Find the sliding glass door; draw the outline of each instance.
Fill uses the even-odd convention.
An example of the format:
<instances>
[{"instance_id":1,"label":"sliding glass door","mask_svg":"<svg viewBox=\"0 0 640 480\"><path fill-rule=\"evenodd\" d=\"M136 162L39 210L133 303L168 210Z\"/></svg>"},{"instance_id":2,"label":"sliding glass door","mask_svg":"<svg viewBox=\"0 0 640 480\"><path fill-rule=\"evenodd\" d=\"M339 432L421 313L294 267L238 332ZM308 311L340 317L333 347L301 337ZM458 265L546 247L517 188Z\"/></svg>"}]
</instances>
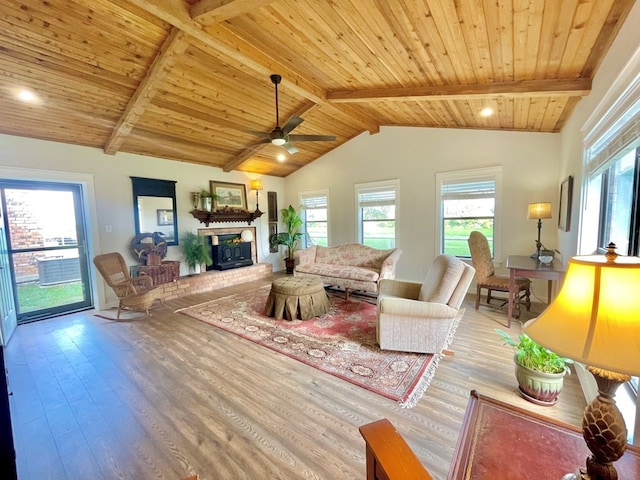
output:
<instances>
[{"instance_id":1,"label":"sliding glass door","mask_svg":"<svg viewBox=\"0 0 640 480\"><path fill-rule=\"evenodd\" d=\"M73 184L23 181L0 181L0 191L3 210L7 245L18 323L23 323L91 307L91 295L88 271L88 259L81 186Z\"/></svg>"}]
</instances>

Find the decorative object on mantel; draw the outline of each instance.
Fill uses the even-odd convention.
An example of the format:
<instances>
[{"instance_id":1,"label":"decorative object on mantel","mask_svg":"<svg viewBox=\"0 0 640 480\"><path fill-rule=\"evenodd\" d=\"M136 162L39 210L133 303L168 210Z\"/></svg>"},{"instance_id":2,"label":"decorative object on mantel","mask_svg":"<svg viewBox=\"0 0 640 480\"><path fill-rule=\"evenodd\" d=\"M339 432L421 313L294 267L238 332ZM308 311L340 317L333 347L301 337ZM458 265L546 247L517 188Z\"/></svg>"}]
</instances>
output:
<instances>
[{"instance_id":1,"label":"decorative object on mantel","mask_svg":"<svg viewBox=\"0 0 640 480\"><path fill-rule=\"evenodd\" d=\"M204 264L208 266L212 264L212 259L209 252L209 248L205 243L203 237L195 233L188 231L182 233L181 242L181 249L189 269L189 274L191 275L199 273L200 265Z\"/></svg>"},{"instance_id":2,"label":"decorative object on mantel","mask_svg":"<svg viewBox=\"0 0 640 480\"><path fill-rule=\"evenodd\" d=\"M292 274L295 266L295 261L294 254L298 246L298 242L302 235L300 231L303 223L301 217L291 204L289 207L281 210L282 218L283 223L286 225L286 231L276 234L270 238L270 245L283 245L287 247L287 257L285 258L286 272L288 274Z\"/></svg>"},{"instance_id":3,"label":"decorative object on mantel","mask_svg":"<svg viewBox=\"0 0 640 480\"><path fill-rule=\"evenodd\" d=\"M207 211L212 211L213 206L212 202L213 198L211 192L210 192L203 188L200 193L200 197L202 205L202 210Z\"/></svg>"},{"instance_id":4,"label":"decorative object on mantel","mask_svg":"<svg viewBox=\"0 0 640 480\"><path fill-rule=\"evenodd\" d=\"M199 192L191 192L190 195L192 207L192 209L198 209L200 206L200 199L201 193Z\"/></svg>"},{"instance_id":5,"label":"decorative object on mantel","mask_svg":"<svg viewBox=\"0 0 640 480\"><path fill-rule=\"evenodd\" d=\"M523 329L534 340L564 356L585 364L596 380L598 387L598 395L585 409L582 422L583 437L592 455L586 460L586 469L566 474L563 479L613 480L618 478L614 462L622 457L627 447L627 431L624 420L615 402L615 391L620 384L630 381L631 376L640 374L640 356L638 352L638 339L640 335L640 304L637 300L637 294L640 289L640 257L617 256L614 243L609 243L606 255L578 256L569 260L564 282L555 300L540 316L526 323Z\"/></svg>"},{"instance_id":6,"label":"decorative object on mantel","mask_svg":"<svg viewBox=\"0 0 640 480\"><path fill-rule=\"evenodd\" d=\"M541 254L541 249L543 246L541 243L541 235L542 219L546 219L551 218L551 202L541 202L537 203L530 203L528 206L527 219L538 219L537 228L538 233L536 243L536 253L531 256L534 258L539 258Z\"/></svg>"},{"instance_id":7,"label":"decorative object on mantel","mask_svg":"<svg viewBox=\"0 0 640 480\"><path fill-rule=\"evenodd\" d=\"M263 189L262 181L255 179L257 180L252 180L250 186L251 190L256 192L256 208L255 213L259 213L258 212L262 213L259 209L259 201L258 197L259 191Z\"/></svg>"},{"instance_id":8,"label":"decorative object on mantel","mask_svg":"<svg viewBox=\"0 0 640 480\"><path fill-rule=\"evenodd\" d=\"M164 234L160 232L156 232L152 233L142 233L135 236L130 243L130 251L132 255L139 263L152 266L159 265L167 252L167 243L164 239Z\"/></svg>"},{"instance_id":9,"label":"decorative object on mantel","mask_svg":"<svg viewBox=\"0 0 640 480\"><path fill-rule=\"evenodd\" d=\"M243 230L241 233L241 240L244 242L252 242L254 239L253 232L250 230Z\"/></svg>"}]
</instances>

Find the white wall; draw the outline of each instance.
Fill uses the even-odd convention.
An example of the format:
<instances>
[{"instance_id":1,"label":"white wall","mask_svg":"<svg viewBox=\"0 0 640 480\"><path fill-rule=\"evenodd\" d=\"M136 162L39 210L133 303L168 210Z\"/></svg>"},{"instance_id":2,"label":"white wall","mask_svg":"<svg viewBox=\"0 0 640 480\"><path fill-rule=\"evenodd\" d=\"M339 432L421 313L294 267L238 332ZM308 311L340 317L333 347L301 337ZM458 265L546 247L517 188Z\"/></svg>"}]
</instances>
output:
<instances>
[{"instance_id":1,"label":"white wall","mask_svg":"<svg viewBox=\"0 0 640 480\"><path fill-rule=\"evenodd\" d=\"M577 253L584 183L583 154L583 138L594 126L633 78L640 73L639 47L640 43L640 2L636 2L609 51L597 71L592 84L592 91L588 96L582 99L565 125L561 134L560 178L574 175L574 187L573 206L570 232L558 232L558 243L563 252L567 252L566 258Z\"/></svg>"},{"instance_id":2,"label":"white wall","mask_svg":"<svg viewBox=\"0 0 640 480\"><path fill-rule=\"evenodd\" d=\"M503 167L503 210L501 240L502 248L497 260L502 263L508 254L529 254L534 251L537 234L536 221L526 219L527 205L532 202L551 201L554 206L554 218L543 222L541 241L549 248L556 248L557 212L560 143L558 134L527 133L517 132L394 127L383 127L378 135L363 134L288 177L286 183L286 201L295 205L299 192L320 189L329 189L329 245L356 241L357 230L354 191L354 184L358 183L398 178L400 183L397 229L398 247L403 250L396 274L399 279L421 280L438 252L434 229L438 207L435 203L435 173L499 165Z\"/></svg>"},{"instance_id":3,"label":"white wall","mask_svg":"<svg viewBox=\"0 0 640 480\"><path fill-rule=\"evenodd\" d=\"M267 211L267 191L277 191L279 204L284 197L284 178L259 176L236 171L224 173L221 169L137 155L119 153L114 156L106 155L98 149L4 135L0 135L0 179L46 179L84 183L88 202L87 207L91 240L90 255L118 250L124 257L128 264L132 265L137 263L129 254L129 243L135 234L132 186L130 176L135 176L176 181L178 234L187 230L194 231L205 226L188 213L191 209L190 192L209 187L209 179L246 184L248 208L255 209L256 193L249 190L250 179L260 178L264 184L259 197L261 211ZM257 220L258 261L274 263L274 270L284 268L281 254L269 254L267 214ZM114 301L113 293L97 279L99 308ZM170 246L166 259L185 261L178 246ZM237 226L243 223L210 224L210 226ZM187 274L187 268L184 262L181 266L181 274ZM111 232L107 232L107 226L111 226Z\"/></svg>"}]
</instances>

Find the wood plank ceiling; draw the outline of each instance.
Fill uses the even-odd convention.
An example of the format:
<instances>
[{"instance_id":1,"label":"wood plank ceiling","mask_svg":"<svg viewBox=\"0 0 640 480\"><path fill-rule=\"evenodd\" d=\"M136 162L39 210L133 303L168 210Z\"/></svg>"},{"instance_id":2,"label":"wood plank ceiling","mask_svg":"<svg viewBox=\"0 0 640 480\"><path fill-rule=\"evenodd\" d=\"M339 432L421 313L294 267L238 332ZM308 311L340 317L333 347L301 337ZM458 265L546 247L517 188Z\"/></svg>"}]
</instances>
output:
<instances>
[{"instance_id":1,"label":"wood plank ceiling","mask_svg":"<svg viewBox=\"0 0 640 480\"><path fill-rule=\"evenodd\" d=\"M363 132L377 133L382 125L558 132L581 97L589 94L592 77L635 0L271 0L3 0L0 10L0 133L102 148L108 154L128 152L268 175L286 176ZM260 144L252 131L270 132L276 125L274 91L269 75L276 72L284 77L279 89L280 126L294 113L305 119L292 133L336 135L335 142L295 142L298 152L292 155L276 145ZM16 99L22 88L31 91L36 99L29 103ZM483 108L493 109L493 116L481 116Z\"/></svg>"}]
</instances>

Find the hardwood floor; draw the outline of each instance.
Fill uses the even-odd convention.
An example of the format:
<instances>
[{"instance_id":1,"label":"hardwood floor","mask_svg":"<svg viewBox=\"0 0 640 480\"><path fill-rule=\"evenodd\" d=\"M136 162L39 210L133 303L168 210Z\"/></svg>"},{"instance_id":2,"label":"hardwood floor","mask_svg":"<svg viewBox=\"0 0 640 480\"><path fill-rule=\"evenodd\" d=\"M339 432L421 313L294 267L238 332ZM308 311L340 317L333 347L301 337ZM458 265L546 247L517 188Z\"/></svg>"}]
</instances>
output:
<instances>
[{"instance_id":1,"label":"hardwood floor","mask_svg":"<svg viewBox=\"0 0 640 480\"><path fill-rule=\"evenodd\" d=\"M456 355L443 358L425 395L414 409L402 409L394 402L263 347L174 311L181 308L269 283L262 281L179 299L153 311L152 317L116 322L100 318L90 311L19 326L6 351L19 478L23 480L50 479L178 479L198 473L201 480L238 479L365 479L364 442L357 427L384 417L391 421L436 480L446 478L470 391L475 388L482 393L578 425L585 403L575 375L566 378L560 401L555 407L539 407L522 399L517 393L510 348L503 346L495 331L507 315L484 308L475 312L471 297L465 302L466 312L451 346ZM520 324L516 321L510 331L520 333Z\"/></svg>"}]
</instances>

